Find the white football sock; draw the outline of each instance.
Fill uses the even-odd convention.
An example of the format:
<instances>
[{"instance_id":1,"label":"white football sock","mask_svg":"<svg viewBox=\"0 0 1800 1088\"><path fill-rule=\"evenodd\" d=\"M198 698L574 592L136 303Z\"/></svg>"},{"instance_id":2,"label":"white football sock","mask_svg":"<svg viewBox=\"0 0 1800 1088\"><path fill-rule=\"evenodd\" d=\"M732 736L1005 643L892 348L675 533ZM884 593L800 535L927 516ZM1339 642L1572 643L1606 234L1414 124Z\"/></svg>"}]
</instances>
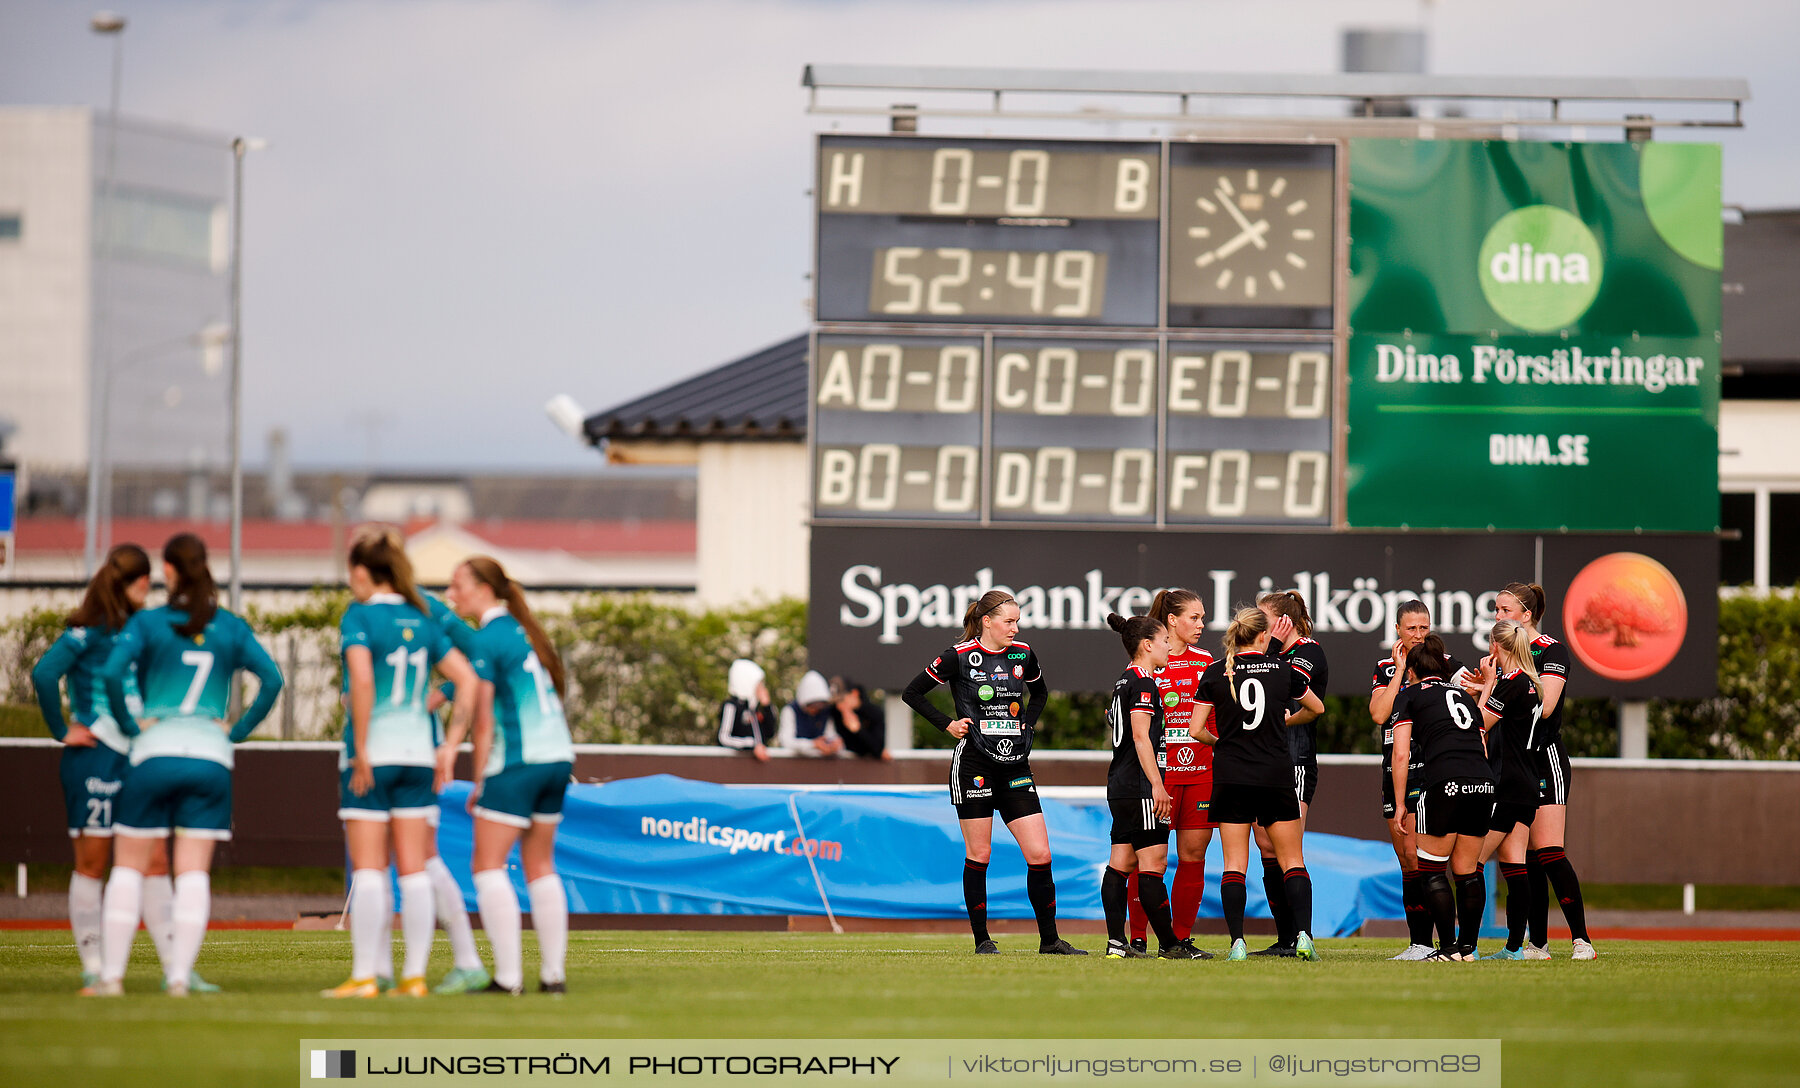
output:
<instances>
[{"instance_id":1,"label":"white football sock","mask_svg":"<svg viewBox=\"0 0 1800 1088\"><path fill-rule=\"evenodd\" d=\"M139 922L144 878L139 871L114 865L103 896L102 979L108 981L122 980L127 967Z\"/></svg>"},{"instance_id":2,"label":"white football sock","mask_svg":"<svg viewBox=\"0 0 1800 1088\"><path fill-rule=\"evenodd\" d=\"M208 925L210 914L210 877L206 870L196 870L180 874L174 880L172 962L164 962L165 976L169 982L188 982Z\"/></svg>"},{"instance_id":3,"label":"white football sock","mask_svg":"<svg viewBox=\"0 0 1800 1088\"><path fill-rule=\"evenodd\" d=\"M425 870L432 882L434 903L438 919L446 931L450 941L455 967L465 970L481 969L482 964L470 924L462 891L450 870L440 856L435 855L427 861Z\"/></svg>"},{"instance_id":4,"label":"white football sock","mask_svg":"<svg viewBox=\"0 0 1800 1088\"><path fill-rule=\"evenodd\" d=\"M545 982L560 982L565 980L566 951L568 940L568 914L565 890L558 875L553 873L531 882L527 888L530 900L532 916L540 947L540 979Z\"/></svg>"},{"instance_id":5,"label":"white football sock","mask_svg":"<svg viewBox=\"0 0 1800 1088\"><path fill-rule=\"evenodd\" d=\"M71 928L84 974L98 975L102 968L101 942L104 884L101 880L76 872L71 875L68 894Z\"/></svg>"},{"instance_id":6,"label":"white football sock","mask_svg":"<svg viewBox=\"0 0 1800 1088\"><path fill-rule=\"evenodd\" d=\"M353 872L351 899L351 928L353 947L352 979L365 980L380 975L388 977L392 975L391 945L383 939L383 930L389 931L391 941L392 917L387 870L358 869ZM388 953L387 963L381 963L380 958L384 948Z\"/></svg>"},{"instance_id":7,"label":"white football sock","mask_svg":"<svg viewBox=\"0 0 1800 1088\"><path fill-rule=\"evenodd\" d=\"M473 874L480 916L491 947L494 960L493 980L503 987L514 988L522 986L521 921L519 903L505 869L490 869Z\"/></svg>"},{"instance_id":8,"label":"white football sock","mask_svg":"<svg viewBox=\"0 0 1800 1088\"><path fill-rule=\"evenodd\" d=\"M173 918L173 887L171 875L165 874L144 877L141 906L144 925L152 940L160 961L166 968L173 958L174 927Z\"/></svg>"},{"instance_id":9,"label":"white football sock","mask_svg":"<svg viewBox=\"0 0 1800 1088\"><path fill-rule=\"evenodd\" d=\"M429 875L421 871L398 877L404 944L404 954L401 975L403 979L424 977L434 938L435 924L432 883Z\"/></svg>"}]
</instances>

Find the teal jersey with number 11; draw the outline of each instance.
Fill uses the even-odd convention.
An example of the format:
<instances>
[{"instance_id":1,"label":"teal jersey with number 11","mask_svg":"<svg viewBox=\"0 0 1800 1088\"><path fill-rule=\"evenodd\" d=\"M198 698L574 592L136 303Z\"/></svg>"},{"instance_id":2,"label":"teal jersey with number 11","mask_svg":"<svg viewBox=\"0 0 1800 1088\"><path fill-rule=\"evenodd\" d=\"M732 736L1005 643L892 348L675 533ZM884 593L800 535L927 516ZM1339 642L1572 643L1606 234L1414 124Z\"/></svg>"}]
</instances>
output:
<instances>
[{"instance_id":1,"label":"teal jersey with number 11","mask_svg":"<svg viewBox=\"0 0 1800 1088\"><path fill-rule=\"evenodd\" d=\"M369 651L373 668L374 696L367 733L367 757L374 766L433 766L436 746L436 726L425 708L430 671L452 648L440 624L418 610L397 593L377 593L364 602L351 603L340 625L341 653L345 657L344 690L349 691L348 651L357 646ZM347 728L339 767L346 767L357 756L354 728Z\"/></svg>"}]
</instances>

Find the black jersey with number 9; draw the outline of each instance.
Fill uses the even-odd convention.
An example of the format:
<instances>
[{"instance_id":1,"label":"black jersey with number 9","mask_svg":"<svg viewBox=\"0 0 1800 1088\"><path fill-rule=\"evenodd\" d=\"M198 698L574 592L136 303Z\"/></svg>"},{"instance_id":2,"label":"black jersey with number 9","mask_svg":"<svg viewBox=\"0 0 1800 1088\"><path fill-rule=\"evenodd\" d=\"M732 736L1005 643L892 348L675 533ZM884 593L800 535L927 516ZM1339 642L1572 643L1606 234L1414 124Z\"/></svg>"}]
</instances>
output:
<instances>
[{"instance_id":1,"label":"black jersey with number 9","mask_svg":"<svg viewBox=\"0 0 1800 1088\"><path fill-rule=\"evenodd\" d=\"M1195 696L1196 702L1212 705L1216 735L1214 778L1216 784L1272 786L1292 790L1294 783L1293 764L1286 732L1286 713L1289 700L1298 699L1307 689L1306 679L1284 659L1252 651L1235 654L1228 682L1225 659L1216 660L1203 674Z\"/></svg>"}]
</instances>

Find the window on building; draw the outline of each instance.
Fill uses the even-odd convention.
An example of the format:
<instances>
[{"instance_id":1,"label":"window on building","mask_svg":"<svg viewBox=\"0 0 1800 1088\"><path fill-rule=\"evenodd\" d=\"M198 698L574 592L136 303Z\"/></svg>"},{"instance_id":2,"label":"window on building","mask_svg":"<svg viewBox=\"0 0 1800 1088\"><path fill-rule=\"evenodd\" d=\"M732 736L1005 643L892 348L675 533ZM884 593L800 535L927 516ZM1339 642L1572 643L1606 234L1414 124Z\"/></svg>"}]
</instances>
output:
<instances>
[{"instance_id":1,"label":"window on building","mask_svg":"<svg viewBox=\"0 0 1800 1088\"><path fill-rule=\"evenodd\" d=\"M1720 526L1725 531L1735 530L1740 534L1738 540L1726 539L1721 541L1720 583L1727 585L1742 585L1751 583L1754 579L1755 538L1755 495L1751 493L1722 493L1720 497Z\"/></svg>"},{"instance_id":2,"label":"window on building","mask_svg":"<svg viewBox=\"0 0 1800 1088\"><path fill-rule=\"evenodd\" d=\"M20 239L22 232L22 216L18 213L0 212L0 241L10 241Z\"/></svg>"},{"instance_id":3,"label":"window on building","mask_svg":"<svg viewBox=\"0 0 1800 1088\"><path fill-rule=\"evenodd\" d=\"M1771 586L1794 586L1800 582L1800 492L1772 492L1769 497L1768 551L1769 561L1769 582Z\"/></svg>"},{"instance_id":4,"label":"window on building","mask_svg":"<svg viewBox=\"0 0 1800 1088\"><path fill-rule=\"evenodd\" d=\"M163 192L120 187L108 205L102 195L96 202L107 210L102 227L114 253L121 258L167 262L216 273L224 270L226 255L225 205L207 199Z\"/></svg>"}]
</instances>

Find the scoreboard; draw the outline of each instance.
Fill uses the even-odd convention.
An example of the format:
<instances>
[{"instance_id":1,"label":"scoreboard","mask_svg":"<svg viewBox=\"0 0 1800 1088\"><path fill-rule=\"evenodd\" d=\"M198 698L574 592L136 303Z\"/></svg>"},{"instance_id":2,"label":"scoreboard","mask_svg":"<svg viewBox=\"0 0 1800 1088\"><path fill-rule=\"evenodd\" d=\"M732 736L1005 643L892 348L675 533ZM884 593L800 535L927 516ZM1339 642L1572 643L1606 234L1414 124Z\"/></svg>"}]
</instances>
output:
<instances>
[{"instance_id":1,"label":"scoreboard","mask_svg":"<svg viewBox=\"0 0 1800 1088\"><path fill-rule=\"evenodd\" d=\"M813 513L818 521L1181 526L1329 526L1337 515L1342 344L1337 335L1342 191L1339 144L1011 140L827 135L819 140L816 179L815 323L811 374Z\"/></svg>"}]
</instances>

